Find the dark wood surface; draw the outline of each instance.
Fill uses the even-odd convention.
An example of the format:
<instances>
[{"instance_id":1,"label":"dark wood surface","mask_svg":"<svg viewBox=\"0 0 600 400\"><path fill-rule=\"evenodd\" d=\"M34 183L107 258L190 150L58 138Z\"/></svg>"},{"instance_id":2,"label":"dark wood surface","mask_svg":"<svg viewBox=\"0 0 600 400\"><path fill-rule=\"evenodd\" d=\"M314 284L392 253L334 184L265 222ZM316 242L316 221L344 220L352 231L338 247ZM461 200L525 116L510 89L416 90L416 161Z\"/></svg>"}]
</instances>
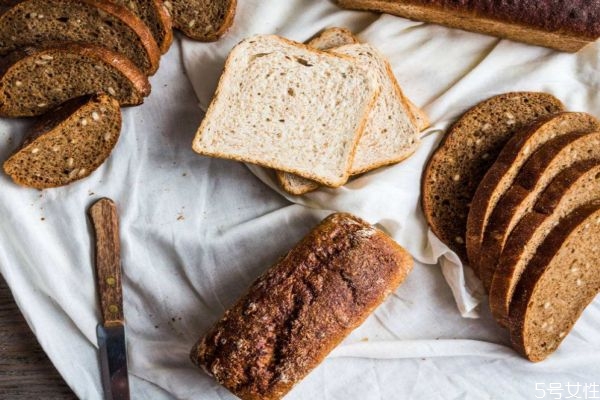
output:
<instances>
[{"instance_id":1,"label":"dark wood surface","mask_svg":"<svg viewBox=\"0 0 600 400\"><path fill-rule=\"evenodd\" d=\"M4 280L0 274L0 399L14 400L29 399L41 400L50 399L55 400L76 399L76 397L65 383L41 348L14 302L12 295Z\"/></svg>"}]
</instances>

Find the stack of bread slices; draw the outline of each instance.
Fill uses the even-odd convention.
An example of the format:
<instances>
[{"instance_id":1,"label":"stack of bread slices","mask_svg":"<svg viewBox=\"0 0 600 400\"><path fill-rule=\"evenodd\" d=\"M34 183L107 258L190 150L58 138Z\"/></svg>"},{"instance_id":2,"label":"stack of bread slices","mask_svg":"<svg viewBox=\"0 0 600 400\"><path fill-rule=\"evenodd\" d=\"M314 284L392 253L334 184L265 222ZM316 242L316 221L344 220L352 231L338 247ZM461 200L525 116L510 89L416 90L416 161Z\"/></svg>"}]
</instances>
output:
<instances>
[{"instance_id":1,"label":"stack of bread slices","mask_svg":"<svg viewBox=\"0 0 600 400\"><path fill-rule=\"evenodd\" d=\"M423 209L432 231L470 265L488 292L491 311L499 324L509 329L514 347L531 361L541 361L557 348L587 306L600 291L600 162L600 122L590 114L566 111L560 101L549 94L539 93L508 93L486 100L465 113L452 127L430 160L423 176Z\"/></svg>"},{"instance_id":2,"label":"stack of bread slices","mask_svg":"<svg viewBox=\"0 0 600 400\"><path fill-rule=\"evenodd\" d=\"M0 117L41 117L24 146L5 163L5 171L18 183L40 189L64 185L88 175L108 157L118 138L121 123L120 106L140 105L151 90L148 78L157 71L161 54L166 53L173 39L172 26L181 29L186 35L199 40L216 40L231 24L235 10L235 0L223 0L209 2L198 0L192 2L151 0L120 1L112 0L0 0Z\"/></svg>"},{"instance_id":3,"label":"stack of bread slices","mask_svg":"<svg viewBox=\"0 0 600 400\"><path fill-rule=\"evenodd\" d=\"M420 141L420 131L428 125L427 116L405 98L386 58L372 45L360 43L347 29L331 28L324 31L306 44L297 43L274 35L253 37L242 42L233 49L229 56L216 93L193 143L194 150L201 154L247 162L274 169L282 188L293 195L308 193L322 185L335 188L344 185L351 176L402 161L415 151Z\"/></svg>"}]
</instances>

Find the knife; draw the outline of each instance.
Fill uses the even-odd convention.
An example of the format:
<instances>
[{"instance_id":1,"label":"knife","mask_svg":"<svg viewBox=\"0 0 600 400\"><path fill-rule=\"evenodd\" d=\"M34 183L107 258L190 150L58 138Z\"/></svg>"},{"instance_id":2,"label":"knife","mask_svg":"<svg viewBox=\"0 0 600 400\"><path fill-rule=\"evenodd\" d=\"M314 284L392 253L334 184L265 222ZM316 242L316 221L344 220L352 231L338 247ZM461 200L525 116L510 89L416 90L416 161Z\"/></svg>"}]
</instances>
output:
<instances>
[{"instance_id":1,"label":"knife","mask_svg":"<svg viewBox=\"0 0 600 400\"><path fill-rule=\"evenodd\" d=\"M100 357L100 362L104 399L109 400L129 400L129 389L122 291L119 228L117 211L114 202L106 197L94 203L89 211L95 232L96 242L96 271L102 318L102 323L97 326L97 334Z\"/></svg>"}]
</instances>

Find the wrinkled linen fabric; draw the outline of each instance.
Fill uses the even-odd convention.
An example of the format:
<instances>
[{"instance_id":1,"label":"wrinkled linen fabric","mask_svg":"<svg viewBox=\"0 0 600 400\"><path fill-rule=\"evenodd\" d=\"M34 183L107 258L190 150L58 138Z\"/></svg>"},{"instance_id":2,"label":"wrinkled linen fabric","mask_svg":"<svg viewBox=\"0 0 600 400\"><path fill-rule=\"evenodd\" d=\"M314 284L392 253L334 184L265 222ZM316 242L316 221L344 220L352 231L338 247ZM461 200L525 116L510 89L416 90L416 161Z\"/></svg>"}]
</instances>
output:
<instances>
[{"instance_id":1,"label":"wrinkled linen fabric","mask_svg":"<svg viewBox=\"0 0 600 400\"><path fill-rule=\"evenodd\" d=\"M92 231L86 211L95 200L105 196L115 199L120 213L125 313L132 399L233 399L232 395L191 364L188 353L197 339L241 296L252 282L326 215L334 211L349 211L381 227L411 252L416 261L413 271L402 286L289 395L288 399L431 399L532 398L543 394L550 399L549 384L560 384L565 398L568 383L581 383L578 394L583 399L584 385L600 384L600 301L594 300L557 352L542 364L531 364L511 351L508 333L493 321L479 283L455 255L428 230L419 203L419 183L424 164L451 122L479 101L504 91L547 91L559 97L571 110L586 111L600 117L600 44L590 46L575 55L385 15L341 10L327 0L240 0L235 24L230 33L217 43L198 43L179 37L161 63L158 73L151 78L153 92L142 106L124 109L121 139L108 161L92 176L67 187L42 191L17 187L3 174L0 196L0 268L33 332L70 387L82 399L102 398L95 329L100 317L94 280ZM255 34L276 33L301 42L327 26L346 26L387 55L405 94L430 115L432 125L415 155L401 164L368 173L337 190L323 189L298 198L280 192L270 171L240 163L198 156L191 149L191 141L215 90L227 54L238 41ZM31 121L1 119L0 124L0 155L3 160L18 147Z\"/></svg>"}]
</instances>

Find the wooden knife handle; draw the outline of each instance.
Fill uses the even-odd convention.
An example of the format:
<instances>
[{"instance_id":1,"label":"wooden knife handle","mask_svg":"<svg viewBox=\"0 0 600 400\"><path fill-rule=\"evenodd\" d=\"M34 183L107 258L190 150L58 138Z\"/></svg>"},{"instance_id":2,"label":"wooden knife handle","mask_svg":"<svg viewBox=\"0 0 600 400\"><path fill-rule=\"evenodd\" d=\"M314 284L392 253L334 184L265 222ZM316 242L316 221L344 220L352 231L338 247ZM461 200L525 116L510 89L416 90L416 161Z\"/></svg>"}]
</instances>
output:
<instances>
[{"instance_id":1,"label":"wooden knife handle","mask_svg":"<svg viewBox=\"0 0 600 400\"><path fill-rule=\"evenodd\" d=\"M95 231L96 243L96 270L99 296L103 321L105 326L120 324L124 322L121 276L120 244L118 216L116 207L113 201L106 197L93 204L89 211Z\"/></svg>"}]
</instances>

